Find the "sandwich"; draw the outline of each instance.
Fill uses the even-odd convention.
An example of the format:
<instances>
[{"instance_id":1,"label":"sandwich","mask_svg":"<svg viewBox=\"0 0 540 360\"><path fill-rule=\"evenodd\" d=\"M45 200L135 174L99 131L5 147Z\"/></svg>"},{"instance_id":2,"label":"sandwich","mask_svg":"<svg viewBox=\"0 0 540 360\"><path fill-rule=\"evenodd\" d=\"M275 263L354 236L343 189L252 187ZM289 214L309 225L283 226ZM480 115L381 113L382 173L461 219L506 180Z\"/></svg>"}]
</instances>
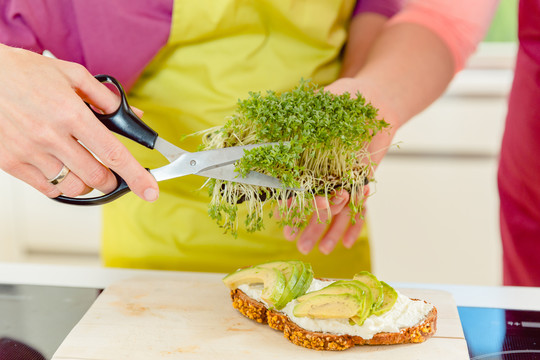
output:
<instances>
[{"instance_id":1,"label":"sandwich","mask_svg":"<svg viewBox=\"0 0 540 360\"><path fill-rule=\"evenodd\" d=\"M230 288L233 307L246 317L280 331L294 344L316 350L343 350L359 345L389 345L424 342L436 332L437 310L432 304L422 300L409 298L372 274L366 271L355 274L352 279L335 280L315 278L311 265L300 261L275 261L240 269L226 276L222 281Z\"/></svg>"}]
</instances>

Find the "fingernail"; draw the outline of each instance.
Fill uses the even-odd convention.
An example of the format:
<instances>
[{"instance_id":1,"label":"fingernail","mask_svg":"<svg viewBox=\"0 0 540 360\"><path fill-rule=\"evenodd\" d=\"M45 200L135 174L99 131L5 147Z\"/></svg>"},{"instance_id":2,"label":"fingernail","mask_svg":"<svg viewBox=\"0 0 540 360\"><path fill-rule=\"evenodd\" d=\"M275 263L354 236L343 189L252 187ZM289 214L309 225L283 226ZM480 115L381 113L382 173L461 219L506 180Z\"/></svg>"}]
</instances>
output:
<instances>
[{"instance_id":1,"label":"fingernail","mask_svg":"<svg viewBox=\"0 0 540 360\"><path fill-rule=\"evenodd\" d=\"M152 202L158 199L158 192L156 189L152 188L147 188L144 192L144 197L146 201Z\"/></svg>"},{"instance_id":2,"label":"fingernail","mask_svg":"<svg viewBox=\"0 0 540 360\"><path fill-rule=\"evenodd\" d=\"M343 244L345 248L350 249L354 244L355 240L353 237L352 239L349 237L344 237L343 240Z\"/></svg>"},{"instance_id":3,"label":"fingernail","mask_svg":"<svg viewBox=\"0 0 540 360\"><path fill-rule=\"evenodd\" d=\"M303 254L306 255L312 250L312 244L300 241L299 241L297 245L298 250Z\"/></svg>"},{"instance_id":4,"label":"fingernail","mask_svg":"<svg viewBox=\"0 0 540 360\"><path fill-rule=\"evenodd\" d=\"M320 252L324 254L324 255L328 255L331 251L327 246L322 245L320 246L319 247Z\"/></svg>"},{"instance_id":5,"label":"fingernail","mask_svg":"<svg viewBox=\"0 0 540 360\"><path fill-rule=\"evenodd\" d=\"M298 245L298 250L304 255L308 255L311 249L310 248L305 246L306 245Z\"/></svg>"},{"instance_id":6,"label":"fingernail","mask_svg":"<svg viewBox=\"0 0 540 360\"><path fill-rule=\"evenodd\" d=\"M338 205L342 203L345 199L346 198L340 197L335 197L333 200L333 204L336 205Z\"/></svg>"}]
</instances>

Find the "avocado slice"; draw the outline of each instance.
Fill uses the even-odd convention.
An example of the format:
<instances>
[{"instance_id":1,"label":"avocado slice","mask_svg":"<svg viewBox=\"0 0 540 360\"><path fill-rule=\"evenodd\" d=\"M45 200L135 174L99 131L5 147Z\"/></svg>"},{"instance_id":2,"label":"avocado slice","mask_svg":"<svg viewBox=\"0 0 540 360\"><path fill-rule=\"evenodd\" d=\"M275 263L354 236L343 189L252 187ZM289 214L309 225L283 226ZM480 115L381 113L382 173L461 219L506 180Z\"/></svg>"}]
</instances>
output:
<instances>
[{"instance_id":1,"label":"avocado slice","mask_svg":"<svg viewBox=\"0 0 540 360\"><path fill-rule=\"evenodd\" d=\"M364 305L362 309L360 309L358 313L350 319L351 324L362 325L363 325L365 321L372 313L372 298L367 296L366 296L364 300Z\"/></svg>"},{"instance_id":2,"label":"avocado slice","mask_svg":"<svg viewBox=\"0 0 540 360\"><path fill-rule=\"evenodd\" d=\"M340 280L330 284L322 289L308 293L298 298L297 301L301 302L305 301L314 296L322 294L350 294L355 295L361 298L365 296L365 290L361 287L357 285L357 281L349 280Z\"/></svg>"},{"instance_id":3,"label":"avocado slice","mask_svg":"<svg viewBox=\"0 0 540 360\"><path fill-rule=\"evenodd\" d=\"M311 285L312 282L314 277L314 273L311 264L302 262L304 269L302 273L302 276L298 284L298 291L295 296L294 299L298 298L300 296L304 295Z\"/></svg>"},{"instance_id":4,"label":"avocado slice","mask_svg":"<svg viewBox=\"0 0 540 360\"><path fill-rule=\"evenodd\" d=\"M269 269L273 268L277 269L282 272L285 278L285 287L283 291L282 295L278 301L274 303L275 308L279 310L283 308L294 296L293 290L300 276L301 267L299 265L292 262L284 261L275 261L258 265L258 267L269 268Z\"/></svg>"},{"instance_id":5,"label":"avocado slice","mask_svg":"<svg viewBox=\"0 0 540 360\"><path fill-rule=\"evenodd\" d=\"M373 294L370 287L364 283L360 281L356 280L351 280L355 285L364 290L365 299L364 302L364 306L361 310L357 315L352 317L351 319L353 323L362 326L365 321L372 313L372 308L374 299Z\"/></svg>"},{"instance_id":6,"label":"avocado slice","mask_svg":"<svg viewBox=\"0 0 540 360\"><path fill-rule=\"evenodd\" d=\"M359 309L363 307L363 300L357 296L351 294L343 293L341 294L321 294L313 296L306 300L295 305L293 311L293 315L299 317L306 317L323 319L338 318L350 318L354 316L358 313Z\"/></svg>"},{"instance_id":7,"label":"avocado slice","mask_svg":"<svg viewBox=\"0 0 540 360\"><path fill-rule=\"evenodd\" d=\"M357 324L362 325L367 317L371 315L371 310L373 301L373 297L370 288L365 284L356 280L339 280L320 290L312 292L298 298L297 301L302 302L308 300L313 297L323 294L348 294L356 296L362 300L362 305L356 314L350 318L351 325Z\"/></svg>"},{"instance_id":8,"label":"avocado slice","mask_svg":"<svg viewBox=\"0 0 540 360\"><path fill-rule=\"evenodd\" d=\"M292 286L290 298L287 302L293 299L295 299L299 296L303 295L307 289L310 285L313 278L313 272L310 264L307 264L301 261L288 261L292 264L298 268L299 274L296 283Z\"/></svg>"},{"instance_id":9,"label":"avocado slice","mask_svg":"<svg viewBox=\"0 0 540 360\"><path fill-rule=\"evenodd\" d=\"M377 310L373 312L373 314L379 316L389 311L394 305L397 300L398 296L398 294L396 290L389 285L383 281L381 281L381 283L383 287L383 297L384 299L382 304Z\"/></svg>"},{"instance_id":10,"label":"avocado slice","mask_svg":"<svg viewBox=\"0 0 540 360\"><path fill-rule=\"evenodd\" d=\"M353 279L360 281L366 284L370 288L373 295L373 300L372 309L375 311L380 307L383 302L383 287L381 283L374 275L367 271L363 271L354 275Z\"/></svg>"},{"instance_id":11,"label":"avocado slice","mask_svg":"<svg viewBox=\"0 0 540 360\"><path fill-rule=\"evenodd\" d=\"M247 268L240 269L230 274L223 278L223 282L231 289L235 289L239 286L245 284L254 284L263 283L263 289L261 297L264 301L274 306L280 299L285 289L286 281L285 277L279 269L255 266Z\"/></svg>"}]
</instances>

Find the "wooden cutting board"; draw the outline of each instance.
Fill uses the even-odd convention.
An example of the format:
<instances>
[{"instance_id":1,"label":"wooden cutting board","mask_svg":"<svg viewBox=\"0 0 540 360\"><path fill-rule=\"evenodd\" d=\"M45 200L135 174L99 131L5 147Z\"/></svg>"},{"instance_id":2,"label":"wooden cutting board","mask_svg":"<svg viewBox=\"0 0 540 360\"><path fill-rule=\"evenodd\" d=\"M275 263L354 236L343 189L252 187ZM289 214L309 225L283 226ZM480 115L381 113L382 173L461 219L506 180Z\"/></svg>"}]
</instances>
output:
<instances>
[{"instance_id":1,"label":"wooden cutting board","mask_svg":"<svg viewBox=\"0 0 540 360\"><path fill-rule=\"evenodd\" d=\"M360 346L340 352L318 351L303 348L290 343L282 333L248 319L232 308L228 289L221 283L221 276L216 275L194 274L190 276L172 274L147 277L139 277L115 283L104 291L68 336L54 355L52 360L77 359L109 359L114 360L131 359L235 359L330 359L416 359L465 360L469 358L456 306L451 294L436 290L398 289L408 296L427 300L438 308L438 330L434 337L423 343L387 346Z\"/></svg>"}]
</instances>

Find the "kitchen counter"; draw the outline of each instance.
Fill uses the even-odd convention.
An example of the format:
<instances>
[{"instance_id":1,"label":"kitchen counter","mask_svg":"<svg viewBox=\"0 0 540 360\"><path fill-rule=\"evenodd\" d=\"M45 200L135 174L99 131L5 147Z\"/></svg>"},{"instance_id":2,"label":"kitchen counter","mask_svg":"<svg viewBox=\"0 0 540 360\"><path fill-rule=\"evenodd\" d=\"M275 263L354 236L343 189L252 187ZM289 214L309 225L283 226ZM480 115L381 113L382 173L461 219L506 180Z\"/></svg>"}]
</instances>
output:
<instances>
[{"instance_id":1,"label":"kitchen counter","mask_svg":"<svg viewBox=\"0 0 540 360\"><path fill-rule=\"evenodd\" d=\"M94 302L103 289L116 282L136 277L141 278L155 275L164 280L169 279L182 282L202 284L219 282L224 274L104 268L99 267L44 265L0 262L0 358L4 355L10 356L14 353L20 354L24 350L26 358L34 360L50 359L67 336ZM533 353L540 353L536 340L540 334L540 288L479 286L420 283L393 283L394 287L441 290L451 293L457 303L471 359L485 358L486 354L521 353L525 355ZM177 288L172 288L171 292L175 298L179 296ZM507 342L519 344L510 348ZM27 357L29 351L33 353L34 357ZM522 349L528 349L525 354Z\"/></svg>"},{"instance_id":2,"label":"kitchen counter","mask_svg":"<svg viewBox=\"0 0 540 360\"><path fill-rule=\"evenodd\" d=\"M160 273L170 273L162 271L70 266L43 265L12 263L0 263L0 284L19 284L76 287L97 288L102 289L117 281L140 275ZM540 288L522 287L509 287L458 285L442 284L399 283L392 283L393 286L400 288L419 288L445 290L452 293L458 306L485 307L540 311ZM224 274L201 273L181 272L176 274L187 278L200 277L214 277L221 278Z\"/></svg>"}]
</instances>

